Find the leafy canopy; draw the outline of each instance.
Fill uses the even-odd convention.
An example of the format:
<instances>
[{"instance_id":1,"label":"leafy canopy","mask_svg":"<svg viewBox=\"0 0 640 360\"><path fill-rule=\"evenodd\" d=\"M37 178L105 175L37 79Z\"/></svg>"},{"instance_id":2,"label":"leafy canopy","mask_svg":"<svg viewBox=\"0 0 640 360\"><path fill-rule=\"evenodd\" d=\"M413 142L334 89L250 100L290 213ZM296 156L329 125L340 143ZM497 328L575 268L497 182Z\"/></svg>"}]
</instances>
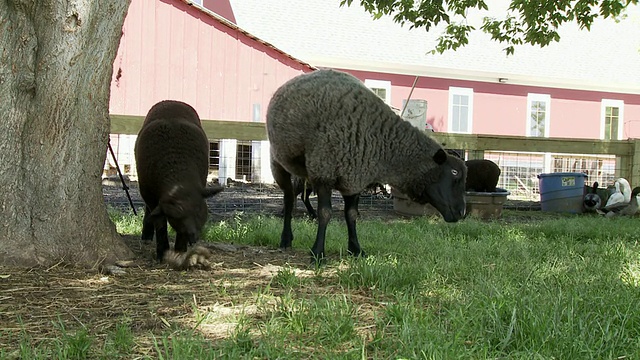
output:
<instances>
[{"instance_id":1,"label":"leafy canopy","mask_svg":"<svg viewBox=\"0 0 640 360\"><path fill-rule=\"evenodd\" d=\"M503 19L484 17L481 30L491 35L492 39L506 44L505 52L512 54L516 45L527 44L545 46L560 39L558 28L564 23L576 22L581 29L589 30L595 18L615 18L621 15L624 9L631 4L637 4L638 0L512 0ZM461 46L468 44L469 33L476 29L465 22L468 9L489 10L487 2L479 0L359 0L362 7L377 19L385 15L392 16L394 21L403 25L410 24L412 29L423 27L428 31L444 21L446 27L433 52L442 53L449 49L454 50ZM340 5L352 6L353 0L341 0ZM461 21L455 21L451 18L462 19Z\"/></svg>"}]
</instances>

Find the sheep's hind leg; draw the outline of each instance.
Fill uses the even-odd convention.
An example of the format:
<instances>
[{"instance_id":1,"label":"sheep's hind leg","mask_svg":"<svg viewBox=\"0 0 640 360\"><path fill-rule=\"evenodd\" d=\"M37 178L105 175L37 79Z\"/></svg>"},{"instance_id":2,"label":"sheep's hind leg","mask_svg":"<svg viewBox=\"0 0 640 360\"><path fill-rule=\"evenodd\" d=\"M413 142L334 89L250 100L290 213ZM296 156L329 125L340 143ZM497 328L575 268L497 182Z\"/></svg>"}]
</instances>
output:
<instances>
[{"instance_id":1,"label":"sheep's hind leg","mask_svg":"<svg viewBox=\"0 0 640 360\"><path fill-rule=\"evenodd\" d=\"M356 224L356 220L358 215L358 210L359 194L354 195L349 196L343 195L344 203L345 203L344 212L345 220L347 225L348 233L348 251L351 255L356 256L364 257L367 255L361 249L360 245L357 238Z\"/></svg>"},{"instance_id":2,"label":"sheep's hind leg","mask_svg":"<svg viewBox=\"0 0 640 360\"><path fill-rule=\"evenodd\" d=\"M316 191L318 202L318 206L317 210L318 216L318 226L316 240L311 250L314 262L318 263L324 260L325 241L326 229L331 217L331 188L325 187L324 186L318 187L314 184Z\"/></svg>"},{"instance_id":3,"label":"sheep's hind leg","mask_svg":"<svg viewBox=\"0 0 640 360\"><path fill-rule=\"evenodd\" d=\"M304 191L302 195L302 200L307 210L308 214L311 219L315 219L317 218L317 214L310 202L310 196L312 191L308 189L308 190Z\"/></svg>"},{"instance_id":4,"label":"sheep's hind leg","mask_svg":"<svg viewBox=\"0 0 640 360\"><path fill-rule=\"evenodd\" d=\"M274 179L284 193L283 229L281 235L280 249L291 248L292 245L293 235L291 227L292 215L295 199L295 195L291 179L291 174L286 171L281 165L273 161L271 164Z\"/></svg>"}]
</instances>

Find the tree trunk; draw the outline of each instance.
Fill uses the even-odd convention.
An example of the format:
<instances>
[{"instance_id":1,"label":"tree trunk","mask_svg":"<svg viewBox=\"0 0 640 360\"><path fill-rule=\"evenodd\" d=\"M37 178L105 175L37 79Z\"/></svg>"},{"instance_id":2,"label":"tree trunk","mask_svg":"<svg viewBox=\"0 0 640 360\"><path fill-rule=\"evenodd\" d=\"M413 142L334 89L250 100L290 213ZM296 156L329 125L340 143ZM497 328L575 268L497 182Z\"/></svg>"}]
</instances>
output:
<instances>
[{"instance_id":1,"label":"tree trunk","mask_svg":"<svg viewBox=\"0 0 640 360\"><path fill-rule=\"evenodd\" d=\"M110 127L108 111L111 75L129 1L74 0L0 0L0 164L0 264L14 266L45 266L60 262L84 266L91 266L131 256L108 216L102 195L101 177Z\"/></svg>"}]
</instances>

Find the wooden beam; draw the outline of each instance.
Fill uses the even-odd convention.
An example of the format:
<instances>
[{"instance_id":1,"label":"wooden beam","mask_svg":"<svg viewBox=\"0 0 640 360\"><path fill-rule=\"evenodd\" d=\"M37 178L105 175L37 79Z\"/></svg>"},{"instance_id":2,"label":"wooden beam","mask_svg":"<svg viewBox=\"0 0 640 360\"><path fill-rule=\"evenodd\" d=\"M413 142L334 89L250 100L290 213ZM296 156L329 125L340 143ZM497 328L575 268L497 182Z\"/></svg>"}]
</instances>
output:
<instances>
[{"instance_id":1,"label":"wooden beam","mask_svg":"<svg viewBox=\"0 0 640 360\"><path fill-rule=\"evenodd\" d=\"M621 156L633 156L634 148L632 141L628 140L606 141L602 140L582 139L560 138L541 138L510 136L467 134L435 133L435 132L430 135L442 144L447 148L492 151L511 151L534 152L566 153L575 154L603 154Z\"/></svg>"},{"instance_id":2,"label":"wooden beam","mask_svg":"<svg viewBox=\"0 0 640 360\"><path fill-rule=\"evenodd\" d=\"M144 116L115 115L110 115L111 123L111 128L110 132L113 134L134 135L137 135L141 127L142 123L144 119Z\"/></svg>"},{"instance_id":3,"label":"wooden beam","mask_svg":"<svg viewBox=\"0 0 640 360\"><path fill-rule=\"evenodd\" d=\"M622 159L624 168L620 170L628 176L640 179L640 145L636 139L612 141L585 139L525 137L472 134L460 134L429 132L429 135L448 148L475 151L477 155L484 151L508 151L579 154L613 155ZM210 140L227 139L236 139L242 141L257 141L268 140L264 123L236 121L212 120L202 120L203 128ZM144 116L111 115L111 133L137 135L144 119Z\"/></svg>"},{"instance_id":4,"label":"wooden beam","mask_svg":"<svg viewBox=\"0 0 640 360\"><path fill-rule=\"evenodd\" d=\"M629 178L627 178L630 184L640 184L640 140L636 139L631 139L634 149L633 154L630 158L629 162L630 162Z\"/></svg>"},{"instance_id":5,"label":"wooden beam","mask_svg":"<svg viewBox=\"0 0 640 360\"><path fill-rule=\"evenodd\" d=\"M210 140L225 139L236 139L242 141L250 141L267 140L265 123L233 121L213 120L202 120L202 125L205 132ZM111 121L111 133L116 134L120 134L137 135L141 127L144 120L144 116L115 115L110 115Z\"/></svg>"}]
</instances>

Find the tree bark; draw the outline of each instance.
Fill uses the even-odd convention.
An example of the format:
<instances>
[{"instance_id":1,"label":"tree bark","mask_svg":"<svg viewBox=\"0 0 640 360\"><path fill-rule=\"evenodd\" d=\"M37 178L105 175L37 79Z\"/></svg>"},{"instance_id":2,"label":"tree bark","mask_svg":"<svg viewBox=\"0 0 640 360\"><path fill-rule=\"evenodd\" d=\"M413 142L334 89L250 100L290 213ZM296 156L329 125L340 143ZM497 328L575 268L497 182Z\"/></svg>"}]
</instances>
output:
<instances>
[{"instance_id":1,"label":"tree bark","mask_svg":"<svg viewBox=\"0 0 640 360\"><path fill-rule=\"evenodd\" d=\"M101 190L101 173L105 158L110 125L108 115L109 94L113 66L129 1L73 0L0 0L0 185L0 264L14 266L46 266L60 262L84 266L92 266L131 256L130 251L117 233L107 214Z\"/></svg>"}]
</instances>

